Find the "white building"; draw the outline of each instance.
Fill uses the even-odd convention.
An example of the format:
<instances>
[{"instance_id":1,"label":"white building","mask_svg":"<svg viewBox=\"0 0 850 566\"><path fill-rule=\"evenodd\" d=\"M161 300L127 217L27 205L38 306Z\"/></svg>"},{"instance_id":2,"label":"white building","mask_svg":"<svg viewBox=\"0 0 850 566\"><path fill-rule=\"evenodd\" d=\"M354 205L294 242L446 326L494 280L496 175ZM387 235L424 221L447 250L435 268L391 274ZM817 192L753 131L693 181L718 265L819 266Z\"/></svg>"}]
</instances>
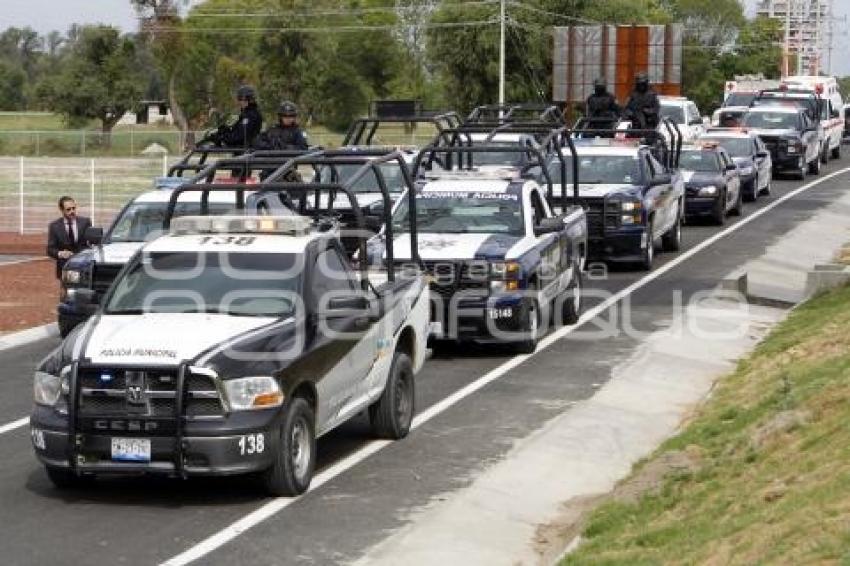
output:
<instances>
[{"instance_id":1,"label":"white building","mask_svg":"<svg viewBox=\"0 0 850 566\"><path fill-rule=\"evenodd\" d=\"M785 36L792 61L796 59L798 67L795 74L818 74L825 69L825 53L828 48L830 27L832 18L831 0L759 0L757 4L756 15L779 19L785 28Z\"/></svg>"}]
</instances>

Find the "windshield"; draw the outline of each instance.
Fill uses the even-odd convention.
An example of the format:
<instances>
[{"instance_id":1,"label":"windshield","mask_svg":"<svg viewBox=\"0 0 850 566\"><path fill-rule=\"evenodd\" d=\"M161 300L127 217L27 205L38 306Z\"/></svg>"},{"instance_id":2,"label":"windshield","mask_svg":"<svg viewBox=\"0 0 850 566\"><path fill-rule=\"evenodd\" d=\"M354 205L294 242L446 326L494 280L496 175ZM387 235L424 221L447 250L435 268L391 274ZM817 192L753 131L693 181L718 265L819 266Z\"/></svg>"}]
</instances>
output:
<instances>
[{"instance_id":1,"label":"windshield","mask_svg":"<svg viewBox=\"0 0 850 566\"><path fill-rule=\"evenodd\" d=\"M441 191L417 194L417 230L421 233L490 233L522 235L524 230L520 194L484 192L459 192ZM409 214L406 199L403 199L393 215L393 230L397 233L409 231Z\"/></svg>"},{"instance_id":2,"label":"windshield","mask_svg":"<svg viewBox=\"0 0 850 566\"><path fill-rule=\"evenodd\" d=\"M732 157L748 157L751 155L752 141L748 138L713 138L701 137L699 141L710 142L716 142L728 152Z\"/></svg>"},{"instance_id":3,"label":"windshield","mask_svg":"<svg viewBox=\"0 0 850 566\"><path fill-rule=\"evenodd\" d=\"M744 118L744 125L751 127L765 129L796 129L798 122L797 114L793 113L765 112L750 112Z\"/></svg>"},{"instance_id":4,"label":"windshield","mask_svg":"<svg viewBox=\"0 0 850 566\"><path fill-rule=\"evenodd\" d=\"M105 241L109 243L130 242L144 242L148 235L155 231L162 230L167 210L168 203L163 202L159 203L131 203L114 223ZM200 214L200 202L193 202L189 203L176 203L174 217ZM208 210L210 215L221 215L232 211L235 204L223 203L209 203Z\"/></svg>"},{"instance_id":5,"label":"windshield","mask_svg":"<svg viewBox=\"0 0 850 566\"><path fill-rule=\"evenodd\" d=\"M807 96L798 97L786 96L776 96L764 95L764 98L759 98L756 102L756 106L793 106L808 111L810 115L814 117L818 115L818 99Z\"/></svg>"},{"instance_id":6,"label":"windshield","mask_svg":"<svg viewBox=\"0 0 850 566\"><path fill-rule=\"evenodd\" d=\"M681 152L680 161L680 168L684 170L704 172L717 172L720 171L716 154L711 151L686 151Z\"/></svg>"},{"instance_id":7,"label":"windshield","mask_svg":"<svg viewBox=\"0 0 850 566\"><path fill-rule=\"evenodd\" d=\"M389 193L401 193L406 187L403 177L402 170L397 163L386 163L379 166ZM343 182L352 177L364 165L342 164L335 167L339 179L333 180L333 168L326 166L321 169L320 178L322 183ZM369 171L351 187L353 193L379 193L380 190L377 179L373 172Z\"/></svg>"},{"instance_id":8,"label":"windshield","mask_svg":"<svg viewBox=\"0 0 850 566\"><path fill-rule=\"evenodd\" d=\"M732 92L726 99L723 104L723 106L749 106L756 97L756 93Z\"/></svg>"},{"instance_id":9,"label":"windshield","mask_svg":"<svg viewBox=\"0 0 850 566\"><path fill-rule=\"evenodd\" d=\"M638 182L639 178L638 161L637 156L625 155L595 155L591 156L579 156L579 182L583 184L634 184ZM553 183L561 183L561 169L560 162L556 162L550 166L550 173ZM568 183L573 181L573 169L571 159L566 165Z\"/></svg>"},{"instance_id":10,"label":"windshield","mask_svg":"<svg viewBox=\"0 0 850 566\"><path fill-rule=\"evenodd\" d=\"M660 113L662 117L665 117L670 119L674 122L678 124L684 124L685 120L683 108L680 106L662 105Z\"/></svg>"},{"instance_id":11,"label":"windshield","mask_svg":"<svg viewBox=\"0 0 850 566\"><path fill-rule=\"evenodd\" d=\"M116 283L105 310L107 314L182 313L220 313L242 316L265 316L282 317L293 313L297 301L295 295L300 289L300 270L294 269L296 258L295 254L275 253L228 253L169 252L146 254L129 269Z\"/></svg>"}]
</instances>

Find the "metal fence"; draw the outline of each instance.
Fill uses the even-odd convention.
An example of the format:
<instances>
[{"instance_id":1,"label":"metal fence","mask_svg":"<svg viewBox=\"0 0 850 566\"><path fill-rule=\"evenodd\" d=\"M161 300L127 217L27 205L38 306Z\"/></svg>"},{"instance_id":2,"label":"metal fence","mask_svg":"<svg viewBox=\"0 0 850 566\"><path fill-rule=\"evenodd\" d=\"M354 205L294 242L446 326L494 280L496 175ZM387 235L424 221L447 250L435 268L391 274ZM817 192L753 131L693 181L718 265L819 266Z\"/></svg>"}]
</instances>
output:
<instances>
[{"instance_id":1,"label":"metal fence","mask_svg":"<svg viewBox=\"0 0 850 566\"><path fill-rule=\"evenodd\" d=\"M45 231L47 223L58 216L58 199L64 195L72 196L78 203L78 214L90 217L95 225L106 226L130 198L152 187L154 178L166 173L170 159L166 156L150 158L74 158L0 157L0 232L34 233Z\"/></svg>"}]
</instances>

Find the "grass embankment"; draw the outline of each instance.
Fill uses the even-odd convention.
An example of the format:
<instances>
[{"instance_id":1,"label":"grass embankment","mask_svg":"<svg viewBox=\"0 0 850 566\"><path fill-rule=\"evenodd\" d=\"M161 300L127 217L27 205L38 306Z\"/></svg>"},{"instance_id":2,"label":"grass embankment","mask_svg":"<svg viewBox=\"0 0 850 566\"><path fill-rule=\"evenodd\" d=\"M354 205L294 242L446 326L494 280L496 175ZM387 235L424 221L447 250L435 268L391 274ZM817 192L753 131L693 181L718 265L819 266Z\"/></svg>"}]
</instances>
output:
<instances>
[{"instance_id":1,"label":"grass embankment","mask_svg":"<svg viewBox=\"0 0 850 566\"><path fill-rule=\"evenodd\" d=\"M819 297L795 310L732 374L719 382L713 394L682 433L668 441L647 461L641 463L608 501L591 514L584 530L585 543L562 564L659 564L850 563L850 286ZM635 497L629 485L646 485L639 476L665 462L675 462L654 486Z\"/></svg>"}]
</instances>

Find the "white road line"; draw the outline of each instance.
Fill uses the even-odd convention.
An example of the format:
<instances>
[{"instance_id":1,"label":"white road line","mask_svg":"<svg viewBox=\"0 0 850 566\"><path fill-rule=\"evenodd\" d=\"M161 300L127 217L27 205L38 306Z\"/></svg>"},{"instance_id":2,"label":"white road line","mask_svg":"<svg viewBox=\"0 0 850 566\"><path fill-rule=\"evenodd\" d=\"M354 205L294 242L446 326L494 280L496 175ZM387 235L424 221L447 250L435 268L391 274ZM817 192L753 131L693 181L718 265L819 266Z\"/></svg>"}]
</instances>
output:
<instances>
[{"instance_id":1,"label":"white road line","mask_svg":"<svg viewBox=\"0 0 850 566\"><path fill-rule=\"evenodd\" d=\"M700 243L686 252L648 274L582 315L577 324L557 330L541 341L535 353L516 356L483 375L476 380L417 415L412 424L414 429L424 424L463 399L504 375L509 371L577 329L580 325L597 316L625 297L663 275L721 239L737 231L781 204L810 189L839 175L850 172L848 167L825 176L796 189ZM267 519L297 500L296 498L277 498L267 503L189 549L165 562L163 566L178 566L188 564L205 556L256 525ZM386 441L373 441L316 476L311 487L315 489L366 459L391 443Z\"/></svg>"},{"instance_id":2,"label":"white road line","mask_svg":"<svg viewBox=\"0 0 850 566\"><path fill-rule=\"evenodd\" d=\"M17 429L26 425L29 423L29 417L24 417L17 420L0 426L0 434L1 434Z\"/></svg>"}]
</instances>

